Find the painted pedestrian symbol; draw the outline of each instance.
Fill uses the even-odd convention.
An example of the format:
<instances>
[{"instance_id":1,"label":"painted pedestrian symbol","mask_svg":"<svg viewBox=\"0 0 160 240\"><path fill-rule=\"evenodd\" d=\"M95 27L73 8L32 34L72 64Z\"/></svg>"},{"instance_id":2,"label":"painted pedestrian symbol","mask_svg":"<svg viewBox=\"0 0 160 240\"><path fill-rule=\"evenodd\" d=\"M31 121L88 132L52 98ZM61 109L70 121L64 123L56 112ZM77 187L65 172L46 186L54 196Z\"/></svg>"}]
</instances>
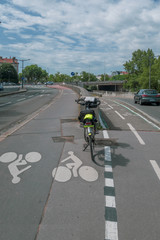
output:
<instances>
[{"instance_id":1,"label":"painted pedestrian symbol","mask_svg":"<svg viewBox=\"0 0 160 240\"><path fill-rule=\"evenodd\" d=\"M66 182L70 180L73 174L74 177L78 177L78 173L83 180L90 182L95 181L98 179L98 173L93 167L89 166L82 166L83 163L82 162L78 157L74 155L74 152L70 151L68 152L69 156L61 161L62 164L70 159L74 162L72 162L66 163L65 166L59 166L58 168L54 168L52 172L52 175L55 180L59 182Z\"/></svg>"},{"instance_id":2,"label":"painted pedestrian symbol","mask_svg":"<svg viewBox=\"0 0 160 240\"><path fill-rule=\"evenodd\" d=\"M27 165L29 163L33 163L37 162L41 160L41 154L37 152L30 152L25 155L24 160L23 158L23 154L19 154L19 156L14 152L7 152L0 156L0 162L5 163L11 163L8 166L8 168L13 178L11 182L15 184L20 182L21 178L19 176L21 173L31 168L31 165ZM23 168L22 169L21 166L25 166L26 164L27 166ZM20 171L20 167L21 169Z\"/></svg>"}]
</instances>

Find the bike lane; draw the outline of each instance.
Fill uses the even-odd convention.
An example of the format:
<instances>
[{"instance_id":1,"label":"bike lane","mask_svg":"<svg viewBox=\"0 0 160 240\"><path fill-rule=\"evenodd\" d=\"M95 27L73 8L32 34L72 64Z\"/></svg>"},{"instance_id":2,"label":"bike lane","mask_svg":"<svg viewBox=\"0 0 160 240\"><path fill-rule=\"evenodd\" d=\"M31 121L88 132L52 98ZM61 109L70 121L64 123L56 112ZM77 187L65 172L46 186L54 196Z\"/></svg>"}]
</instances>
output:
<instances>
[{"instance_id":1,"label":"bike lane","mask_svg":"<svg viewBox=\"0 0 160 240\"><path fill-rule=\"evenodd\" d=\"M53 169L52 175L54 176L54 181L49 200L47 204L37 237L37 240L48 239L48 240L53 239L57 240L60 239L78 239L76 240L84 239L89 240L104 239L105 220L104 217L104 169L103 162L101 168L91 161L89 149L84 152L82 151L84 142L83 135L83 128L79 128L79 122L63 123L63 134L66 136L75 136L72 142L68 141L65 144L61 158L57 169ZM97 149L97 154L103 155L101 148Z\"/></svg>"},{"instance_id":2,"label":"bike lane","mask_svg":"<svg viewBox=\"0 0 160 240\"><path fill-rule=\"evenodd\" d=\"M0 230L1 240L7 240L14 239L19 240L48 239L104 239L104 181L103 168L91 162L89 150L83 151L83 129L79 128L79 123L75 120L78 115L78 111L77 104L73 101L78 97L72 90L64 89L61 93L51 104L47 106L18 129L13 131L11 135L7 134L7 138L1 138L0 147L0 179L1 183L0 190ZM59 178L56 178L54 173L62 163L64 172ZM97 154L103 155L102 149L98 149ZM67 157L72 156L71 162ZM66 170L67 165L67 174Z\"/></svg>"}]
</instances>

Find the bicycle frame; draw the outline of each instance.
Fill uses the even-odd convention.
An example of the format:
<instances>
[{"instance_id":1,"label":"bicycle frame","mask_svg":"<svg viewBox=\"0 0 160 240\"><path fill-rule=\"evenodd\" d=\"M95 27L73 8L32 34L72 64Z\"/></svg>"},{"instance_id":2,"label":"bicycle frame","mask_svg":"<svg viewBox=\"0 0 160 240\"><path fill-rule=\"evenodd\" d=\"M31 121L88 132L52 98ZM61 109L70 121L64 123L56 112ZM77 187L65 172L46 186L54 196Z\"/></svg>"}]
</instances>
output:
<instances>
[{"instance_id":1,"label":"bicycle frame","mask_svg":"<svg viewBox=\"0 0 160 240\"><path fill-rule=\"evenodd\" d=\"M84 132L84 138L87 144L85 146L83 150L84 152L88 146L90 147L91 157L94 162L94 156L93 151L95 142L96 126L97 121L96 119L94 110L89 109L91 108L95 108L100 105L100 100L96 98L92 97L84 97L86 98L82 98L77 100L74 100L79 104L86 107L84 111L81 111L81 115L79 117L80 122L83 122Z\"/></svg>"}]
</instances>

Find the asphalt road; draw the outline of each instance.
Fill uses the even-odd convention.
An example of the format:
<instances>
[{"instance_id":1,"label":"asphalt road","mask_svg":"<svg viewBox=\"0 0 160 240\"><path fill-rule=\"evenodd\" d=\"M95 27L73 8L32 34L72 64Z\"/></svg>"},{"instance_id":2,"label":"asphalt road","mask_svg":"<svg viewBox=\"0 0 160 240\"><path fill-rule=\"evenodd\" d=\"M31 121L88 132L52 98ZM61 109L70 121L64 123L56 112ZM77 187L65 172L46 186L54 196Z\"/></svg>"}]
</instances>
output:
<instances>
[{"instance_id":1,"label":"asphalt road","mask_svg":"<svg viewBox=\"0 0 160 240\"><path fill-rule=\"evenodd\" d=\"M1 97L0 98L0 131L1 133L5 131L16 124L20 123L19 124L31 114L42 107L46 104L47 104L58 94L58 90L57 89L53 89L47 88L43 86L30 86L26 88L27 91L18 94L8 95Z\"/></svg>"},{"instance_id":2,"label":"asphalt road","mask_svg":"<svg viewBox=\"0 0 160 240\"><path fill-rule=\"evenodd\" d=\"M117 145L111 147L113 172L116 197L116 205L118 220L118 231L120 240L127 239L141 239L145 240L154 239L154 240L159 239L160 232L159 229L159 222L160 212L159 208L160 190L160 151L159 147L160 131L160 126L151 121L150 114L152 118L156 116L152 113L153 109L159 109L159 107L153 106L145 106L145 113L140 112L131 106L120 100L103 97L101 107L107 117L106 119L108 123L108 134L110 138L117 138Z\"/></svg>"},{"instance_id":3,"label":"asphalt road","mask_svg":"<svg viewBox=\"0 0 160 240\"><path fill-rule=\"evenodd\" d=\"M0 207L0 232L1 240L58 240L63 239L78 240L82 239L87 240L107 239L114 240L146 240L150 239L155 240L159 239L160 233L159 225L160 211L159 207L160 191L160 153L159 146L160 132L159 125L154 123L135 109L116 99L101 98L101 108L105 115L108 126L108 130L99 131L97 137L97 145L95 149L95 162L91 162L89 149L82 151L84 142L83 135L83 130L79 125L77 118L80 109L75 102L77 94L69 89L42 89L32 90L38 94L29 100L17 96L13 105L1 106L0 111L5 108L9 110L18 108L23 110L24 115L19 114L17 119L11 119L16 123L15 128L7 122L7 135L4 129L0 139ZM29 116L25 113L25 106L28 110ZM41 96L43 90L45 96ZM18 103L16 99L22 99Z\"/></svg>"}]
</instances>

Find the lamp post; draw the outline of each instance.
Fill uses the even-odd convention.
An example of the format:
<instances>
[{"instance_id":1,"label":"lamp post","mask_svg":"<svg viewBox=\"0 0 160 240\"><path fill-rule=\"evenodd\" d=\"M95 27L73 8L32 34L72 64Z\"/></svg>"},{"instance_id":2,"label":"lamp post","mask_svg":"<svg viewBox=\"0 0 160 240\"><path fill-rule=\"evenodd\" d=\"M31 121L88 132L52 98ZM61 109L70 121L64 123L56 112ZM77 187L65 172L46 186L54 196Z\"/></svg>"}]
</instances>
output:
<instances>
[{"instance_id":1,"label":"lamp post","mask_svg":"<svg viewBox=\"0 0 160 240\"><path fill-rule=\"evenodd\" d=\"M23 88L23 79L24 81L23 73L24 65L24 61L29 61L31 59L21 59L23 60L18 60L22 62L22 90Z\"/></svg>"}]
</instances>

